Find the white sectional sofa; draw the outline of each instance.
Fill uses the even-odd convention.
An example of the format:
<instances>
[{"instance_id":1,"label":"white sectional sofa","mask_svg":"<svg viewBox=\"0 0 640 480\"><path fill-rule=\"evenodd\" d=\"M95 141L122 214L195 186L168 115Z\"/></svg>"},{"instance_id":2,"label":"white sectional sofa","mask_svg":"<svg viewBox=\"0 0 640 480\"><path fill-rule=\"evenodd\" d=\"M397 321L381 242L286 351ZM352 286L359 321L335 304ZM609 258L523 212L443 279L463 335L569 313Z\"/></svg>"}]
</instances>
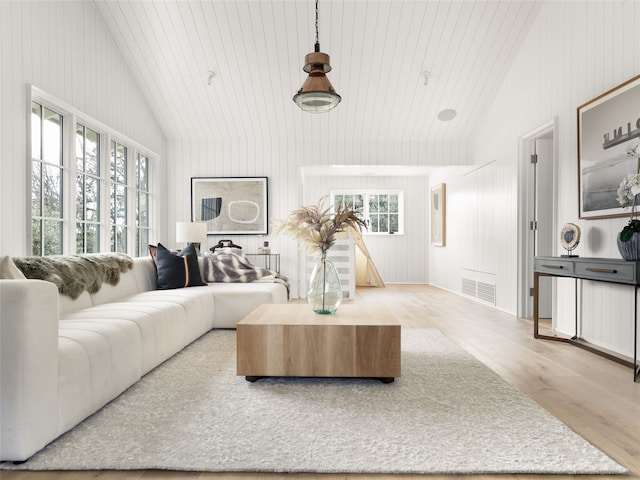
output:
<instances>
[{"instance_id":1,"label":"white sectional sofa","mask_svg":"<svg viewBox=\"0 0 640 480\"><path fill-rule=\"evenodd\" d=\"M40 280L0 280L0 461L20 461L25 460L113 399L151 370L212 328L235 328L237 322L257 306L264 303L287 303L287 288L281 283L268 282L236 283L211 283L207 285L169 290L156 290L156 269L151 257L133 259L133 268L122 275L116 287L105 283L97 293L84 292L75 300L60 294L53 283Z\"/></svg>"}]
</instances>

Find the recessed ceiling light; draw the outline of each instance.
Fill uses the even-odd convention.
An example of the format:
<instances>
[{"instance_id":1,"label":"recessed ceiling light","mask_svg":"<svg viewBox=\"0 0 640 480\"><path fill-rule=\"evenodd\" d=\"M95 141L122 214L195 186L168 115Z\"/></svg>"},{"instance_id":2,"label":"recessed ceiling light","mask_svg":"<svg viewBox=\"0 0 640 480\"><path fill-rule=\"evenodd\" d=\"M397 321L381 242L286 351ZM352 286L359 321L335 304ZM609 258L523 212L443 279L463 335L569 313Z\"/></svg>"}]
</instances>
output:
<instances>
[{"instance_id":1,"label":"recessed ceiling light","mask_svg":"<svg viewBox=\"0 0 640 480\"><path fill-rule=\"evenodd\" d=\"M450 121L452 120L456 117L457 113L454 109L445 109L438 113L437 118L442 121Z\"/></svg>"}]
</instances>

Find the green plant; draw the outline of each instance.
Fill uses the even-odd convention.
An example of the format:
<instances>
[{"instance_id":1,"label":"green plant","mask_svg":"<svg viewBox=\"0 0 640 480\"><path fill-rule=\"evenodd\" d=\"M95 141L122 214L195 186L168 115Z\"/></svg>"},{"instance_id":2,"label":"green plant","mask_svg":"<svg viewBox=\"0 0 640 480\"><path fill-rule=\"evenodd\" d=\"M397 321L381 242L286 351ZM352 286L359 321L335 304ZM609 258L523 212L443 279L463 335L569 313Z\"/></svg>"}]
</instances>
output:
<instances>
[{"instance_id":1,"label":"green plant","mask_svg":"<svg viewBox=\"0 0 640 480\"><path fill-rule=\"evenodd\" d=\"M620 184L617 191L617 199L622 208L631 207L631 218L627 224L620 233L620 241L625 242L630 240L635 232L640 232L640 221L637 217L636 206L637 195L640 194L640 144L634 145L636 146L626 149L626 156L638 159L636 174L631 173L627 174L623 179Z\"/></svg>"}]
</instances>

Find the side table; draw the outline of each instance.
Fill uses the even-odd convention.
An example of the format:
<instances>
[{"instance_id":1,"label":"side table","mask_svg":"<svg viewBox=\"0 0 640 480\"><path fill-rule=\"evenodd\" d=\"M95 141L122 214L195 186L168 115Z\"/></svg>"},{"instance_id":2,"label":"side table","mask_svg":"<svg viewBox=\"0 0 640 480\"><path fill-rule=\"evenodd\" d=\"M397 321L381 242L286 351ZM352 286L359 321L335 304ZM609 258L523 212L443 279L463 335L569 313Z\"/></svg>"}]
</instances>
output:
<instances>
[{"instance_id":1,"label":"side table","mask_svg":"<svg viewBox=\"0 0 640 480\"><path fill-rule=\"evenodd\" d=\"M264 253L247 253L244 255L250 259L255 258L254 265L258 266L272 270L272 261L274 266L273 271L274 269L276 273L280 273L280 254Z\"/></svg>"}]
</instances>

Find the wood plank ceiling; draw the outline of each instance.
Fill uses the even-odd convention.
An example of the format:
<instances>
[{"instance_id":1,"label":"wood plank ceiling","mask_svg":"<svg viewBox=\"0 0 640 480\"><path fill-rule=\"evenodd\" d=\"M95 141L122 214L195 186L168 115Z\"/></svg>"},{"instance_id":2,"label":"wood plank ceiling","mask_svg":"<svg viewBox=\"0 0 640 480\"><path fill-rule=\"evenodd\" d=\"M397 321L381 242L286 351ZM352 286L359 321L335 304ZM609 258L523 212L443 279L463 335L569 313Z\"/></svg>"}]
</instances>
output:
<instances>
[{"instance_id":1,"label":"wood plank ceiling","mask_svg":"<svg viewBox=\"0 0 640 480\"><path fill-rule=\"evenodd\" d=\"M540 1L522 0L471 1L467 0L319 0L319 36L321 51L330 54L333 71L327 75L343 100L333 111L319 115L301 112L291 99L306 78L302 68L305 55L313 50L315 39L315 4L313 0L201 0L93 0L169 139L232 141L286 141L318 131L340 142L367 142L371 141L410 142L448 141L469 139L499 86L537 12ZM438 112L451 108L459 112L452 122L438 121ZM432 72L427 85L422 72Z\"/></svg>"}]
</instances>

